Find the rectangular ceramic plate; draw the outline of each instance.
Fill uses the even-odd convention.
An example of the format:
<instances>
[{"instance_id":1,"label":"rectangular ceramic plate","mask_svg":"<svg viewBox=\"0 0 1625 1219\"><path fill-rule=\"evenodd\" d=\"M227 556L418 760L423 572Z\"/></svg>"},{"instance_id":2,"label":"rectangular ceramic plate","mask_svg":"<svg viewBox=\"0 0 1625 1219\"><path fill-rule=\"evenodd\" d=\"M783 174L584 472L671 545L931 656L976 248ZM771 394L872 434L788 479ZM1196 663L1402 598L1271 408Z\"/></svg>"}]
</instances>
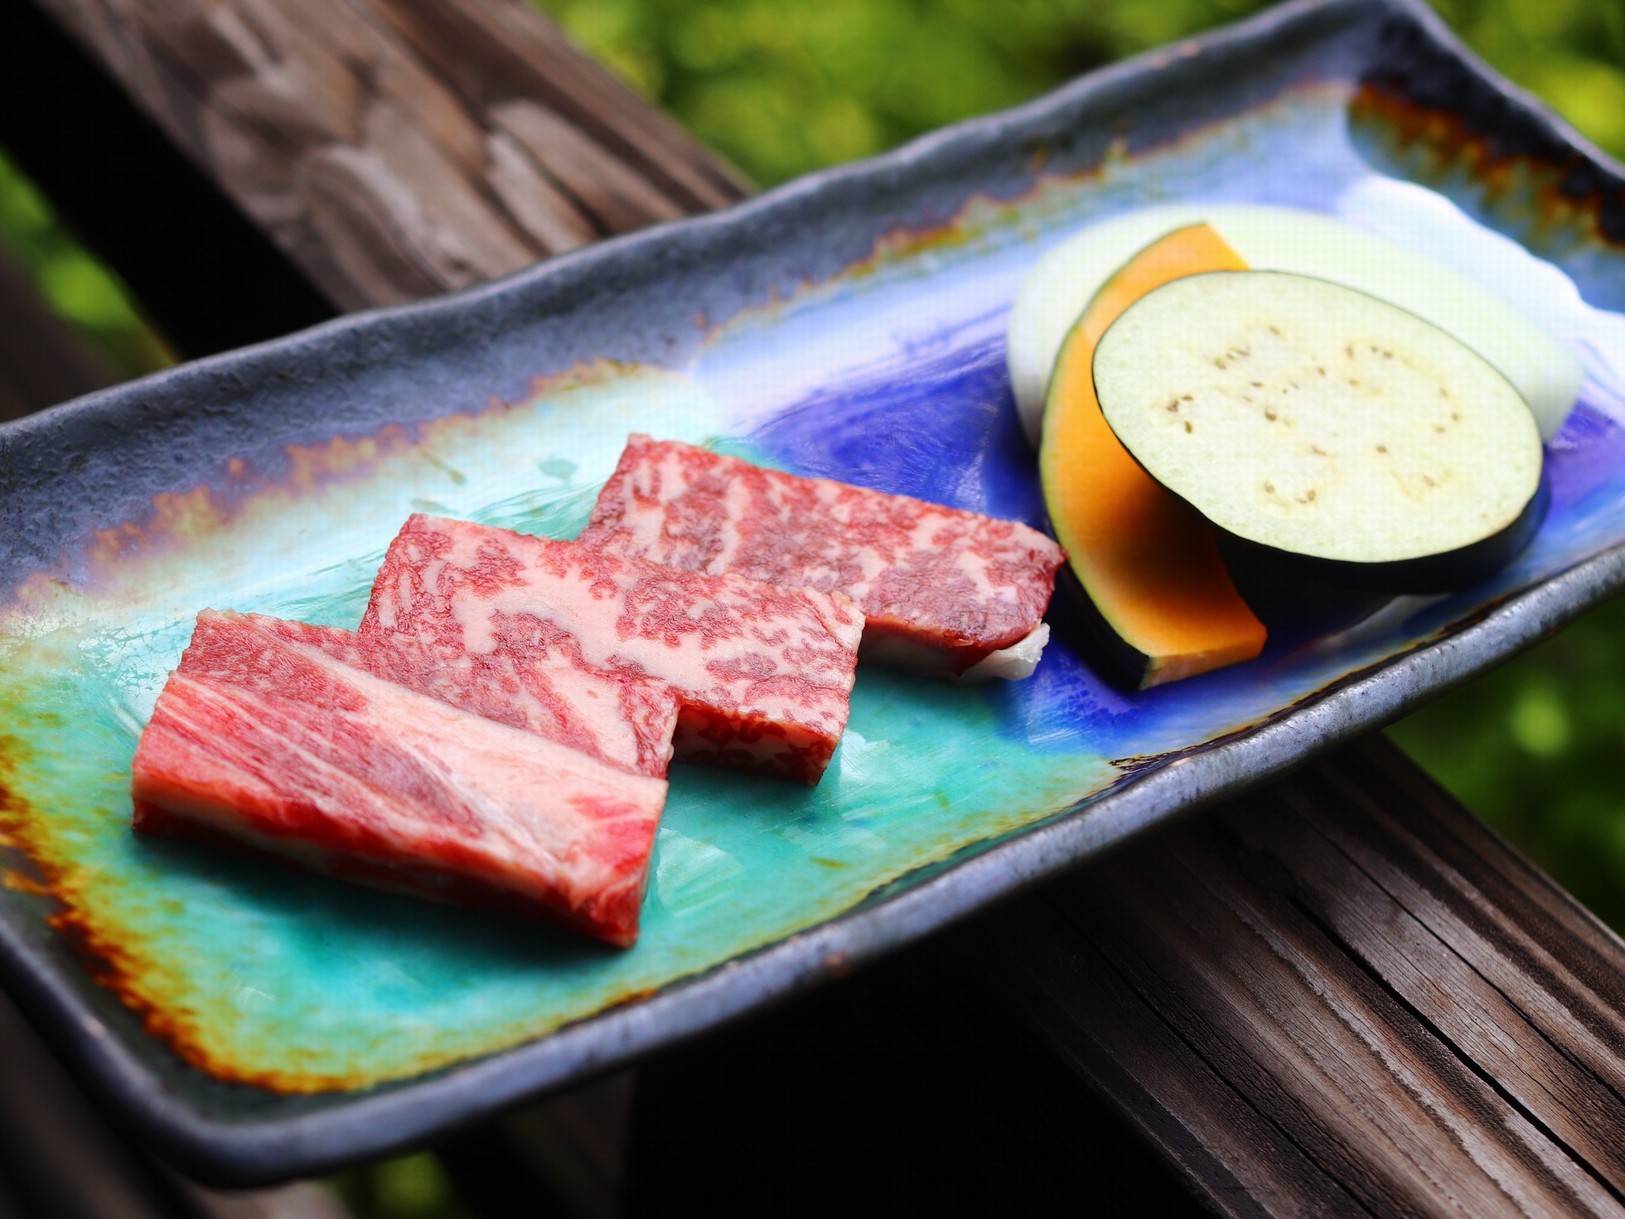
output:
<instances>
[{"instance_id":1,"label":"rectangular ceramic plate","mask_svg":"<svg viewBox=\"0 0 1625 1219\"><path fill-rule=\"evenodd\" d=\"M952 129L873 161L799 182L730 212L620 240L444 301L352 319L116 389L0 430L0 956L5 981L91 1085L163 1152L196 1174L245 1183L310 1172L386 1149L645 1052L906 942L1200 801L1270 776L1507 656L1619 586L1625 537L1624 325L1625 195L1617 170L1468 59L1430 14L1405 2L1300 4L1090 77L1031 106ZM382 550L409 511L420 509L572 537L630 430L714 444L770 463L1043 524L1032 458L1016 423L1003 361L1003 325L1018 282L1041 252L1091 220L1166 200L1266 201L1339 214L1445 259L1526 309L1587 361L1582 404L1548 451L1554 506L1532 550L1493 582L1449 597L1407 601L1342 635L1282 630L1258 662L1135 696L1112 692L1062 643L1023 683L963 688L864 669L837 762L816 791L685 767L674 774L639 945L617 954L547 931L349 888L274 865L129 834L128 764L144 718L203 606L355 625Z\"/></svg>"}]
</instances>

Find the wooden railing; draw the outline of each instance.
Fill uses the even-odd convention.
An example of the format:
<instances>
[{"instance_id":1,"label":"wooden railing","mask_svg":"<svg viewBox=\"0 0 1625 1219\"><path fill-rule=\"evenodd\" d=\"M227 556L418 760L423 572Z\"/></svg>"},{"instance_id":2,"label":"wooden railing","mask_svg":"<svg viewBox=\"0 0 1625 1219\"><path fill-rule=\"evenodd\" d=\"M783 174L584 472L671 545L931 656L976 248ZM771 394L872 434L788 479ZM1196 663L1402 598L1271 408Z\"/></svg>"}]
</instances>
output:
<instances>
[{"instance_id":1,"label":"wooden railing","mask_svg":"<svg viewBox=\"0 0 1625 1219\"><path fill-rule=\"evenodd\" d=\"M826 1213L857 1196L904 1205L1042 1202L1060 1187L1131 1207L1252 1214L1625 1214L1625 945L1380 739L1368 739L1247 796L1158 829L1115 853L822 993L641 1064L635 1088L627 1075L447 1137L435 1147L477 1213L500 1214L518 1190L566 1214L673 1213L680 1205L736 1206L754 1196L771 1213ZM746 193L738 175L572 48L541 15L514 0L43 0L23 9L1 58L51 64L55 81L28 99L34 116L60 96L102 104L70 153L1 94L0 139L111 259L184 354L196 355L345 310L421 297L479 281L615 232L724 205ZM107 374L29 301L23 280L0 263L0 300L12 320L0 343L0 403L13 412L95 387ZM158 200L99 197L67 161L94 156L106 137L163 171Z\"/></svg>"}]
</instances>

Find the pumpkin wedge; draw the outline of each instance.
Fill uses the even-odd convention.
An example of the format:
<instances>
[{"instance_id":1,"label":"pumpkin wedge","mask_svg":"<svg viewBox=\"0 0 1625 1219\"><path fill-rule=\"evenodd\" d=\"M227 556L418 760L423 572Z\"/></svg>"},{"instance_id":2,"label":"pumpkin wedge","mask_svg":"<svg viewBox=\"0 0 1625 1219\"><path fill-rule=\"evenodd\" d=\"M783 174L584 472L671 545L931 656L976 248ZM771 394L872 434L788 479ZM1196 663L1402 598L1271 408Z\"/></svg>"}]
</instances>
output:
<instances>
[{"instance_id":1,"label":"pumpkin wedge","mask_svg":"<svg viewBox=\"0 0 1625 1219\"><path fill-rule=\"evenodd\" d=\"M1094 387L1093 366L1096 347L1108 327L1135 302L1161 285L1194 273L1248 269L1240 257L1205 223L1173 230L1138 253L1101 287L1078 319L1061 348L1047 392L1039 457L1041 482L1052 529L1070 558L1061 583L1083 593L1070 599L1088 626L1096 664L1110 680L1138 690L1198 674L1256 657L1265 643L1266 629L1241 598L1219 554L1215 531L1195 510L1154 481L1120 443L1103 417Z\"/></svg>"}]
</instances>

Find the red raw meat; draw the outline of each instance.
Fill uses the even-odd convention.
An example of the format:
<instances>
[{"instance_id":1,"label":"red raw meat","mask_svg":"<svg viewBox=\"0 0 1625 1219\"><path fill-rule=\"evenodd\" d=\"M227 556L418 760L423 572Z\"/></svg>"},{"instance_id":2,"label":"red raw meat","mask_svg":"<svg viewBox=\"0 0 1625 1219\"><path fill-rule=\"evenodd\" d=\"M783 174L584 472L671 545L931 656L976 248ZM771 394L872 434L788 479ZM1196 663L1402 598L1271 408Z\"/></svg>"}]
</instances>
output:
<instances>
[{"instance_id":1,"label":"red raw meat","mask_svg":"<svg viewBox=\"0 0 1625 1219\"><path fill-rule=\"evenodd\" d=\"M586 667L562 648L522 668L414 636L357 633L256 615L246 616L257 627L285 641L315 647L339 661L482 716L539 734L608 763L655 777L666 777L678 711L676 697L665 684ZM496 628L507 633L524 628L506 621Z\"/></svg>"},{"instance_id":2,"label":"red raw meat","mask_svg":"<svg viewBox=\"0 0 1625 1219\"><path fill-rule=\"evenodd\" d=\"M763 771L815 784L825 769L847 721L862 618L848 598L807 589L773 587L737 576L688 573L638 559L611 557L573 543L538 538L477 524L419 516L412 517L389 548L360 628L362 633L395 632L492 660L520 674L561 657L597 672L651 679L670 686L680 706L675 746L678 759Z\"/></svg>"},{"instance_id":3,"label":"red raw meat","mask_svg":"<svg viewBox=\"0 0 1625 1219\"><path fill-rule=\"evenodd\" d=\"M336 876L449 901L537 912L623 947L634 942L666 782L597 759L527 731L472 714L340 660L298 631L267 627L269 620L207 611L200 614L191 643L161 693L134 757L132 791L137 831L234 842L281 855ZM366 668L388 668L393 662L375 660L391 644L383 640Z\"/></svg>"},{"instance_id":4,"label":"red raw meat","mask_svg":"<svg viewBox=\"0 0 1625 1219\"><path fill-rule=\"evenodd\" d=\"M958 676L993 655L1029 639L1040 648L1048 630L1041 624L1064 553L1055 542L1028 526L838 482L792 476L687 444L632 435L579 543L614 555L641 557L682 569L712 573L732 572L777 585L844 591L860 604L867 619L862 656L909 670Z\"/></svg>"}]
</instances>

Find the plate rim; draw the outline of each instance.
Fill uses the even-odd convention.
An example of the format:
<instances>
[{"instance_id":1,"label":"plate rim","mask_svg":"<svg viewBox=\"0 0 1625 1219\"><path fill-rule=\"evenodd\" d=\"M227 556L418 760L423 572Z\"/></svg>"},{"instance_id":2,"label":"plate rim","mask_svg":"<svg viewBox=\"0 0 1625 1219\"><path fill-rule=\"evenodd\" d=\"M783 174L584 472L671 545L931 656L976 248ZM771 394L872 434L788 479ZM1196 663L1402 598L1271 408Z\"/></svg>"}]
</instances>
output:
<instances>
[{"instance_id":1,"label":"plate rim","mask_svg":"<svg viewBox=\"0 0 1625 1219\"><path fill-rule=\"evenodd\" d=\"M175 1091L85 1005L73 982L0 918L0 983L87 1089L158 1153L198 1180L223 1185L260 1185L320 1172L416 1143L434 1133L614 1068L827 981L1072 868L1141 830L1265 782L1391 720L1532 645L1625 586L1625 543L1492 604L1474 623L1344 678L1242 733L1177 754L1003 842L952 862L931 877L700 973L679 979L639 1002L604 1010L525 1043L372 1089L306 1112L240 1120L213 1118ZM720 211L616 237L449 296L346 315L301 332L183 365L0 426L0 462L12 446L95 426L156 394L182 395L200 380L409 319L428 319L633 259L683 233L728 234L841 183L858 183L950 165L971 155L979 143L1099 99L1154 68L1168 48L1158 48L1101 68L1019 106L954 124L868 160L818 171ZM1205 50L1259 40L1301 24L1314 38L1331 43L1388 18L1407 24L1433 52L1506 99L1542 135L1619 182L1622 169L1556 116L1544 102L1504 80L1467 49L1422 0L1295 0L1176 44ZM1092 814L1109 804L1119 811L1108 827Z\"/></svg>"}]
</instances>

